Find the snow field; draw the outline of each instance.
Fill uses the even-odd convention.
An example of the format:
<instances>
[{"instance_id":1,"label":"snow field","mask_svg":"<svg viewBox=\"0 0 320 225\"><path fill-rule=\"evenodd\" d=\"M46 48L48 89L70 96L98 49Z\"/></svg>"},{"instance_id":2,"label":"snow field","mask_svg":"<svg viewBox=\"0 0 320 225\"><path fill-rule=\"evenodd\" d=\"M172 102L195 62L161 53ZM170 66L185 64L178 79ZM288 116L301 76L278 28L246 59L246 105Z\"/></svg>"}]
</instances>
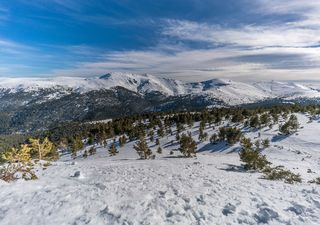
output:
<instances>
[{"instance_id":1,"label":"snow field","mask_svg":"<svg viewBox=\"0 0 320 225\"><path fill-rule=\"evenodd\" d=\"M8 184L0 182L0 224L6 225L17 224L21 225L86 224L98 225L107 224L182 224L271 224L275 225L284 224L292 225L303 224L317 225L320 221L320 189L318 185L308 183L309 180L320 176L320 141L317 135L320 130L318 121L307 123L308 119L303 115L298 115L299 121L304 128L299 130L298 135L294 135L284 139L274 139L271 143L271 147L263 152L274 165L283 165L294 172L302 175L303 183L291 185L280 181L272 181L261 179L262 174L246 172L242 169L238 154L239 146L228 147L223 144L211 145L208 141L199 144L197 158L180 158L181 154L176 150L180 146L175 143L171 144L171 140L175 140L175 135L161 138L162 155L155 153L157 148L154 144L149 142L149 146L156 155L156 160L137 160L138 156L133 149L134 142L129 142L123 148L118 148L120 154L109 158L107 148L97 147L97 154L84 159L80 156L75 160L70 159L70 155L65 155L46 170L38 171L39 180L33 181L19 181ZM271 138L277 136L277 126L271 129L267 128L260 130L261 138ZM192 131L194 139L197 140L199 123L195 123ZM258 136L258 131L245 134L255 140ZM209 135L214 132L212 128L206 128ZM173 155L168 154L171 150L175 151ZM312 169L312 173L307 173L308 169Z\"/></svg>"}]
</instances>

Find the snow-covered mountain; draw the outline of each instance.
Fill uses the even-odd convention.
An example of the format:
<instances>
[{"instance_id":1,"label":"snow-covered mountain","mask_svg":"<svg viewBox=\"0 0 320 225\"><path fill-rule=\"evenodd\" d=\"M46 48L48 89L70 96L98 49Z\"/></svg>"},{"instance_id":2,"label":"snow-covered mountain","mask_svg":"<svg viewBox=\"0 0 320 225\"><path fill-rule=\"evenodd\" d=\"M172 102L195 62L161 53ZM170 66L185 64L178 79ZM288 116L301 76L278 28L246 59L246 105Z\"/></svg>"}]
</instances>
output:
<instances>
[{"instance_id":1,"label":"snow-covered mountain","mask_svg":"<svg viewBox=\"0 0 320 225\"><path fill-rule=\"evenodd\" d=\"M56 122L67 121L99 120L136 113L151 111L172 111L193 110L216 106L233 106L247 104L272 104L284 101L295 102L307 102L317 103L320 98L320 82L283 82L275 81L250 83L246 82L239 82L223 79L215 79L199 82L186 83L178 80L162 78L146 74L142 75L126 73L109 73L102 76L90 78L76 77L34 78L0 78L0 133L6 132L8 128L15 127L15 131L28 129L32 130L46 127ZM40 123L38 118L42 118Z\"/></svg>"},{"instance_id":2,"label":"snow-covered mountain","mask_svg":"<svg viewBox=\"0 0 320 225\"><path fill-rule=\"evenodd\" d=\"M0 88L1 92L8 92L12 93L23 92L35 92L48 89L67 94L71 92L85 93L96 90L111 90L116 87L121 87L126 89L143 95L156 92L166 96L197 95L205 96L218 99L231 105L250 103L272 98L285 98L289 99L300 98L320 98L320 82L290 82L270 81L251 83L237 82L224 79L214 79L200 82L186 83L178 80L162 78L150 75L144 74L143 75L126 73L109 73L102 76L93 78L71 77L39 78L0 78ZM62 95L57 95L51 95L51 99Z\"/></svg>"}]
</instances>

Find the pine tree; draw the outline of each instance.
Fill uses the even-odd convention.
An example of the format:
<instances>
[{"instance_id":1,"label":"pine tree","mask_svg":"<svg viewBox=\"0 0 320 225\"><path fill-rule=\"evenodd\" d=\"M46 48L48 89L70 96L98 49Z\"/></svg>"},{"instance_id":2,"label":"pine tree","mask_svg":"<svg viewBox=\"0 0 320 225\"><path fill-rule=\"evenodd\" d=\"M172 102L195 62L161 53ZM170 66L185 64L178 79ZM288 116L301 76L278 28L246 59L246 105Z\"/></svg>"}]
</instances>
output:
<instances>
[{"instance_id":1,"label":"pine tree","mask_svg":"<svg viewBox=\"0 0 320 225\"><path fill-rule=\"evenodd\" d=\"M299 128L299 123L297 117L295 115L291 115L288 121L281 126L279 128L280 133L284 135L290 135L296 132L297 132L298 126Z\"/></svg>"},{"instance_id":2,"label":"pine tree","mask_svg":"<svg viewBox=\"0 0 320 225\"><path fill-rule=\"evenodd\" d=\"M162 154L162 148L159 146L157 150L158 155L159 154Z\"/></svg>"},{"instance_id":3,"label":"pine tree","mask_svg":"<svg viewBox=\"0 0 320 225\"><path fill-rule=\"evenodd\" d=\"M160 141L157 137L156 141L156 145L160 145Z\"/></svg>"},{"instance_id":4,"label":"pine tree","mask_svg":"<svg viewBox=\"0 0 320 225\"><path fill-rule=\"evenodd\" d=\"M260 120L258 115L253 116L250 120L250 126L254 128L260 128L261 124L260 125Z\"/></svg>"},{"instance_id":5,"label":"pine tree","mask_svg":"<svg viewBox=\"0 0 320 225\"><path fill-rule=\"evenodd\" d=\"M254 144L256 149L256 151L260 151L261 149L260 145L261 146L260 140L256 140Z\"/></svg>"},{"instance_id":6,"label":"pine tree","mask_svg":"<svg viewBox=\"0 0 320 225\"><path fill-rule=\"evenodd\" d=\"M85 147L84 146L84 145L82 141L79 137L75 137L77 138L71 140L71 146L70 144L71 154L72 158L75 159L77 155L77 152Z\"/></svg>"},{"instance_id":7,"label":"pine tree","mask_svg":"<svg viewBox=\"0 0 320 225\"><path fill-rule=\"evenodd\" d=\"M267 148L270 147L270 141L267 137L266 139L262 140L262 145L265 150Z\"/></svg>"},{"instance_id":8,"label":"pine tree","mask_svg":"<svg viewBox=\"0 0 320 225\"><path fill-rule=\"evenodd\" d=\"M252 143L250 138L243 137L241 140L241 144L244 149L251 149L253 147L253 143Z\"/></svg>"},{"instance_id":9,"label":"pine tree","mask_svg":"<svg viewBox=\"0 0 320 225\"><path fill-rule=\"evenodd\" d=\"M245 169L251 170L249 169L258 170L262 170L267 166L271 164L269 161L268 162L265 155L261 155L259 151L251 149L252 148L243 148L240 152L240 160L245 163Z\"/></svg>"},{"instance_id":10,"label":"pine tree","mask_svg":"<svg viewBox=\"0 0 320 225\"><path fill-rule=\"evenodd\" d=\"M94 142L94 137L90 135L87 141L88 146L89 145L92 145Z\"/></svg>"},{"instance_id":11,"label":"pine tree","mask_svg":"<svg viewBox=\"0 0 320 225\"><path fill-rule=\"evenodd\" d=\"M271 120L269 116L269 114L265 113L261 115L260 120L261 125L266 126L268 126L270 124Z\"/></svg>"},{"instance_id":12,"label":"pine tree","mask_svg":"<svg viewBox=\"0 0 320 225\"><path fill-rule=\"evenodd\" d=\"M148 135L149 135L150 141L151 142L155 141L154 140L154 132L155 131L151 130Z\"/></svg>"},{"instance_id":13,"label":"pine tree","mask_svg":"<svg viewBox=\"0 0 320 225\"><path fill-rule=\"evenodd\" d=\"M88 153L86 149L83 154L83 158L87 158L88 157Z\"/></svg>"},{"instance_id":14,"label":"pine tree","mask_svg":"<svg viewBox=\"0 0 320 225\"><path fill-rule=\"evenodd\" d=\"M180 139L180 135L177 131L176 136L176 141L179 141Z\"/></svg>"},{"instance_id":15,"label":"pine tree","mask_svg":"<svg viewBox=\"0 0 320 225\"><path fill-rule=\"evenodd\" d=\"M149 148L145 140L145 137L141 136L139 140L136 144L135 146L134 144L134 148L137 152L140 157L140 159L149 159L151 157L152 153L152 152Z\"/></svg>"},{"instance_id":16,"label":"pine tree","mask_svg":"<svg viewBox=\"0 0 320 225\"><path fill-rule=\"evenodd\" d=\"M163 127L160 127L157 132L158 136L160 137L164 137L164 131Z\"/></svg>"},{"instance_id":17,"label":"pine tree","mask_svg":"<svg viewBox=\"0 0 320 225\"><path fill-rule=\"evenodd\" d=\"M205 123L201 123L199 129L199 135L198 139L201 141L203 141L207 140L207 136L209 135L205 132L204 133L204 129Z\"/></svg>"},{"instance_id":18,"label":"pine tree","mask_svg":"<svg viewBox=\"0 0 320 225\"><path fill-rule=\"evenodd\" d=\"M180 147L179 149L182 154L186 157L195 157L196 155L197 143L192 139L191 134L190 132L189 135L187 135L183 134L180 139Z\"/></svg>"},{"instance_id":19,"label":"pine tree","mask_svg":"<svg viewBox=\"0 0 320 225\"><path fill-rule=\"evenodd\" d=\"M103 145L105 149L106 148L108 143L106 139L103 141Z\"/></svg>"},{"instance_id":20,"label":"pine tree","mask_svg":"<svg viewBox=\"0 0 320 225\"><path fill-rule=\"evenodd\" d=\"M218 136L215 132L210 138L210 143L213 144L217 144L218 140Z\"/></svg>"},{"instance_id":21,"label":"pine tree","mask_svg":"<svg viewBox=\"0 0 320 225\"><path fill-rule=\"evenodd\" d=\"M89 152L89 155L93 155L96 154L96 149L93 145L92 148L91 146L88 152Z\"/></svg>"},{"instance_id":22,"label":"pine tree","mask_svg":"<svg viewBox=\"0 0 320 225\"><path fill-rule=\"evenodd\" d=\"M119 151L117 151L115 143L113 143L110 147L109 152L109 156L114 156L119 153L117 152Z\"/></svg>"},{"instance_id":23,"label":"pine tree","mask_svg":"<svg viewBox=\"0 0 320 225\"><path fill-rule=\"evenodd\" d=\"M119 141L120 147L124 146L127 140L126 141L126 136L124 135L120 137L119 136Z\"/></svg>"}]
</instances>

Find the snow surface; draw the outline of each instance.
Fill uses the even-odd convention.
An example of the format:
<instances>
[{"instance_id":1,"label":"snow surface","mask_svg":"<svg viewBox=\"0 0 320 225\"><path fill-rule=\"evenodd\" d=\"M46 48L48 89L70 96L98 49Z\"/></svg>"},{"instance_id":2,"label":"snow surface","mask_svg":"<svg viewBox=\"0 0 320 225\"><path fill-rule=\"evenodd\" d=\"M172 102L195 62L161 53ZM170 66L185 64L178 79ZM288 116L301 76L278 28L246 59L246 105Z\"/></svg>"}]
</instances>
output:
<instances>
[{"instance_id":1,"label":"snow surface","mask_svg":"<svg viewBox=\"0 0 320 225\"><path fill-rule=\"evenodd\" d=\"M128 73L109 73L99 77L92 78L74 77L35 78L0 78L0 90L9 91L13 93L21 91L27 92L36 91L43 89L51 89L59 91L61 93L64 89L67 94L71 90L79 92L86 92L94 90L107 89L111 89L115 87L120 86L143 95L152 92L159 92L167 96L192 95L200 95L221 100L231 105L235 105L256 102L262 100L273 98L285 98L289 100L299 98L320 98L320 82L281 82L275 81L250 83L238 82L222 79L214 79L206 81L194 83L185 83L178 80L162 78L146 74L141 75ZM47 98L53 98L56 96L52 95ZM61 96L60 93L57 97Z\"/></svg>"},{"instance_id":2,"label":"snow surface","mask_svg":"<svg viewBox=\"0 0 320 225\"><path fill-rule=\"evenodd\" d=\"M246 133L249 137L256 139L261 131L261 138L271 138L271 147L263 151L274 165L283 165L296 173L300 173L304 182L300 184L289 185L281 181L270 181L261 179L262 174L243 171L237 152L240 146L229 147L223 144L212 145L208 142L199 143L197 158L181 158L177 144L171 144L171 140L175 140L175 135L160 139L163 150L162 154L156 154L156 160L137 160L137 155L133 149L133 142L128 143L123 147L119 149L119 155L110 158L106 148L98 147L97 154L84 159L80 156L73 161L68 153L46 170L38 171L39 180L31 181L19 181L11 183L0 183L0 225L23 225L90 224L94 225L117 224L179 224L183 225L194 224L270 224L277 225L281 224L294 225L302 224L318 225L320 221L320 188L315 184L306 183L310 180L320 176L320 140L318 136L320 129L319 121L307 122L308 118L303 115L297 115L302 127L297 134L283 139L277 136L277 127ZM199 124L195 124L192 130L195 140L198 135ZM155 153L156 147L153 143L148 144ZM205 130L211 135L214 131L212 127ZM174 149L174 156L168 153ZM312 172L308 173L309 168Z\"/></svg>"}]
</instances>

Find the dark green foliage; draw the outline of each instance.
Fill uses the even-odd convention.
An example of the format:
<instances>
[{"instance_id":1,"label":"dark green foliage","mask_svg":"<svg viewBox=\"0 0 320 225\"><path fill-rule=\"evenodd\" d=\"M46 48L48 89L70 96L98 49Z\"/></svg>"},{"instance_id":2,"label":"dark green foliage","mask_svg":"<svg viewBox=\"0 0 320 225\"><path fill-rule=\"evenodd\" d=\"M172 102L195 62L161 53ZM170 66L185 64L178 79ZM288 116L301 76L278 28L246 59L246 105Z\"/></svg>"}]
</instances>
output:
<instances>
[{"instance_id":1,"label":"dark green foliage","mask_svg":"<svg viewBox=\"0 0 320 225\"><path fill-rule=\"evenodd\" d=\"M270 167L271 163L266 159L266 156L261 154L260 149L260 141L259 144L254 144L256 145L256 149L252 149L253 144L249 138L242 138L241 143L243 147L239 154L240 156L240 160L245 163L243 167L247 170L253 170L258 171L264 173L264 174L263 178L271 180L283 180L287 183L291 184L297 182L301 182L301 178L299 174L295 174L291 172L288 170L286 170L280 166L276 167Z\"/></svg>"},{"instance_id":2,"label":"dark green foliage","mask_svg":"<svg viewBox=\"0 0 320 225\"><path fill-rule=\"evenodd\" d=\"M162 154L162 148L159 146L157 150L158 155L159 154Z\"/></svg>"},{"instance_id":3,"label":"dark green foliage","mask_svg":"<svg viewBox=\"0 0 320 225\"><path fill-rule=\"evenodd\" d=\"M243 121L245 118L241 112L236 112L232 117L231 122L237 123L238 122L243 122Z\"/></svg>"},{"instance_id":4,"label":"dark green foliage","mask_svg":"<svg viewBox=\"0 0 320 225\"><path fill-rule=\"evenodd\" d=\"M168 113L160 112L140 114L118 118L114 118L113 120L106 123L87 123L75 122L55 123L55 126L43 131L29 135L33 137L40 138L48 137L55 145L63 148L72 150L71 146L74 139L89 140L89 144L98 143L106 145L105 140L118 136L125 135L132 141L139 139L139 137L145 135L147 130L153 130L157 132L157 129L169 130L172 126L176 125L177 129L176 138L179 142L179 133L188 125L200 121L202 128L208 124L215 127L219 125L224 117L228 116L233 121L240 121L244 118L243 122L258 128L267 124L270 116L269 127L273 123L278 120L279 115L288 115L299 112L310 112L310 115L320 111L320 106L316 105L288 105L279 106L247 109L241 108L215 108L208 110L204 110L200 112L176 112ZM6 136L4 141L0 135L0 151L13 147L25 142L28 138L23 137L17 141L10 141ZM226 134L219 134L219 139L223 140L227 140ZM286 127L285 125L282 130L288 133ZM201 140L206 137L200 137ZM231 137L231 143L234 142ZM262 121L260 124L260 116ZM120 146L122 144L119 139ZM160 135L163 132L159 131Z\"/></svg>"},{"instance_id":5,"label":"dark green foliage","mask_svg":"<svg viewBox=\"0 0 320 225\"><path fill-rule=\"evenodd\" d=\"M252 149L253 145L253 143L252 143L250 138L243 137L241 140L241 144L244 149Z\"/></svg>"},{"instance_id":6,"label":"dark green foliage","mask_svg":"<svg viewBox=\"0 0 320 225\"><path fill-rule=\"evenodd\" d=\"M270 180L283 180L287 183L291 184L296 183L301 183L301 177L299 174L295 174L290 171L285 169L281 166L277 166L279 167L272 167L274 168L268 167L263 170L264 175L263 178Z\"/></svg>"},{"instance_id":7,"label":"dark green foliage","mask_svg":"<svg viewBox=\"0 0 320 225\"><path fill-rule=\"evenodd\" d=\"M178 133L176 133L176 141L179 141L180 139L180 134Z\"/></svg>"},{"instance_id":8,"label":"dark green foliage","mask_svg":"<svg viewBox=\"0 0 320 225\"><path fill-rule=\"evenodd\" d=\"M154 132L155 131L151 130L148 135L150 139L150 142L153 142L154 140Z\"/></svg>"},{"instance_id":9,"label":"dark green foliage","mask_svg":"<svg viewBox=\"0 0 320 225\"><path fill-rule=\"evenodd\" d=\"M222 141L226 141L228 144L233 145L238 142L239 142L242 136L241 130L239 128L233 127L222 127L219 129L219 133L218 135L220 140Z\"/></svg>"},{"instance_id":10,"label":"dark green foliage","mask_svg":"<svg viewBox=\"0 0 320 225\"><path fill-rule=\"evenodd\" d=\"M249 123L250 127L256 128L260 128L261 126L260 119L258 115L256 115L252 117L251 118Z\"/></svg>"},{"instance_id":11,"label":"dark green foliage","mask_svg":"<svg viewBox=\"0 0 320 225\"><path fill-rule=\"evenodd\" d=\"M86 149L83 154L83 158L87 158L88 157L88 153Z\"/></svg>"},{"instance_id":12,"label":"dark green foliage","mask_svg":"<svg viewBox=\"0 0 320 225\"><path fill-rule=\"evenodd\" d=\"M10 127L10 114L5 112L0 112L0 133L6 133L6 132Z\"/></svg>"},{"instance_id":13,"label":"dark green foliage","mask_svg":"<svg viewBox=\"0 0 320 225\"><path fill-rule=\"evenodd\" d=\"M320 185L320 177L318 177L315 179L308 182L310 183L316 184Z\"/></svg>"},{"instance_id":14,"label":"dark green foliage","mask_svg":"<svg viewBox=\"0 0 320 225\"><path fill-rule=\"evenodd\" d=\"M119 138L119 143L120 147L124 146L126 143L127 139L125 135L124 135L120 137Z\"/></svg>"},{"instance_id":15,"label":"dark green foliage","mask_svg":"<svg viewBox=\"0 0 320 225\"><path fill-rule=\"evenodd\" d=\"M281 126L279 128L280 133L284 135L290 135L296 132L299 127L299 123L297 117L295 115L291 115L288 121Z\"/></svg>"},{"instance_id":16,"label":"dark green foliage","mask_svg":"<svg viewBox=\"0 0 320 225\"><path fill-rule=\"evenodd\" d=\"M262 150L261 149L261 144L260 140L256 140L254 144L255 145L255 149L258 151Z\"/></svg>"},{"instance_id":17,"label":"dark green foliage","mask_svg":"<svg viewBox=\"0 0 320 225\"><path fill-rule=\"evenodd\" d=\"M165 133L163 127L160 127L157 131L158 136L160 137L164 137Z\"/></svg>"},{"instance_id":18,"label":"dark green foliage","mask_svg":"<svg viewBox=\"0 0 320 225\"><path fill-rule=\"evenodd\" d=\"M87 139L87 144L90 145L94 144L94 137L93 136L89 136L88 141Z\"/></svg>"},{"instance_id":19,"label":"dark green foliage","mask_svg":"<svg viewBox=\"0 0 320 225\"><path fill-rule=\"evenodd\" d=\"M240 152L240 160L245 163L244 168L248 170L257 170L261 171L262 170L267 166L271 164L266 158L266 156L261 154L259 151L251 149L252 148L243 148Z\"/></svg>"},{"instance_id":20,"label":"dark green foliage","mask_svg":"<svg viewBox=\"0 0 320 225\"><path fill-rule=\"evenodd\" d=\"M179 149L182 154L186 157L194 157L196 156L196 152L197 146L196 142L192 139L191 134L190 132L189 135L183 134L182 135L180 139L180 147Z\"/></svg>"},{"instance_id":21,"label":"dark green foliage","mask_svg":"<svg viewBox=\"0 0 320 225\"><path fill-rule=\"evenodd\" d=\"M88 155L92 155L96 154L96 149L93 145L91 148L90 146L88 153L90 154Z\"/></svg>"},{"instance_id":22,"label":"dark green foliage","mask_svg":"<svg viewBox=\"0 0 320 225\"><path fill-rule=\"evenodd\" d=\"M22 144L26 143L29 138L30 140L31 136L32 135L22 134L13 134L11 135L0 135L0 152L8 150L12 148L13 147L17 148L18 147Z\"/></svg>"},{"instance_id":23,"label":"dark green foliage","mask_svg":"<svg viewBox=\"0 0 320 225\"><path fill-rule=\"evenodd\" d=\"M212 134L212 136L210 138L210 143L213 144L217 144L218 140L218 135L216 133Z\"/></svg>"},{"instance_id":24,"label":"dark green foliage","mask_svg":"<svg viewBox=\"0 0 320 225\"><path fill-rule=\"evenodd\" d=\"M114 142L110 147L109 150L109 156L114 156L119 153L118 152L118 151Z\"/></svg>"},{"instance_id":25,"label":"dark green foliage","mask_svg":"<svg viewBox=\"0 0 320 225\"><path fill-rule=\"evenodd\" d=\"M134 144L134 148L137 152L140 157L140 159L150 159L150 158L152 154L152 152L149 148L145 140L145 137L141 136L139 140L136 144L135 146Z\"/></svg>"},{"instance_id":26,"label":"dark green foliage","mask_svg":"<svg viewBox=\"0 0 320 225\"><path fill-rule=\"evenodd\" d=\"M261 141L263 142L261 143L264 149L268 148L269 146L270 148L270 141L268 138Z\"/></svg>"},{"instance_id":27,"label":"dark green foliage","mask_svg":"<svg viewBox=\"0 0 320 225\"><path fill-rule=\"evenodd\" d=\"M78 136L76 139L71 139L69 145L70 151L71 149L71 154L73 158L76 158L77 154L78 151L82 149L83 149L84 145L82 141Z\"/></svg>"},{"instance_id":28,"label":"dark green foliage","mask_svg":"<svg viewBox=\"0 0 320 225\"><path fill-rule=\"evenodd\" d=\"M265 113L261 115L260 118L260 123L262 127L270 126L268 125L271 123L271 119L268 113Z\"/></svg>"}]
</instances>

